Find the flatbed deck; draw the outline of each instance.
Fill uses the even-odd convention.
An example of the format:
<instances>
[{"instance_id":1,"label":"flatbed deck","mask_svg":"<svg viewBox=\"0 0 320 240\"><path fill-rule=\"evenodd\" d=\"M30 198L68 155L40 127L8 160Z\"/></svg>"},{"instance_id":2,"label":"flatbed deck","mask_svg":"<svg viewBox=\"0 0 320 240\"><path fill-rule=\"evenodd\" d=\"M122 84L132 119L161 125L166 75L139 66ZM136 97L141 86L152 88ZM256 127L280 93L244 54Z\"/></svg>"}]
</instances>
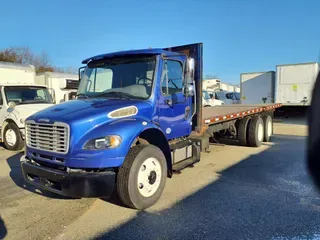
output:
<instances>
[{"instance_id":1,"label":"flatbed deck","mask_svg":"<svg viewBox=\"0 0 320 240\"><path fill-rule=\"evenodd\" d=\"M217 106L211 107L203 107L202 112L202 116L204 123L209 125L224 121L229 120L240 118L244 116L250 115L266 111L268 111L281 107L281 104L260 104L250 105L234 104L232 105Z\"/></svg>"}]
</instances>

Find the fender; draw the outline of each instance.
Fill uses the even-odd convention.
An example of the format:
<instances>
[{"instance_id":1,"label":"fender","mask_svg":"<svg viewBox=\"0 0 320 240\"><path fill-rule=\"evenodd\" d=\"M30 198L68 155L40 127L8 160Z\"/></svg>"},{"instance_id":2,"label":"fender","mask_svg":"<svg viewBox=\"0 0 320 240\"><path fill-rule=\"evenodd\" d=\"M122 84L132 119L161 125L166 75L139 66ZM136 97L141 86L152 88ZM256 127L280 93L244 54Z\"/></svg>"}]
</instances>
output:
<instances>
[{"instance_id":1,"label":"fender","mask_svg":"<svg viewBox=\"0 0 320 240\"><path fill-rule=\"evenodd\" d=\"M18 123L16 115L10 112L5 118L4 121L1 126L1 139L5 138L4 137L4 130L7 125L11 122L12 122L20 128L20 129L24 127L25 126L21 127L21 124Z\"/></svg>"},{"instance_id":2,"label":"fender","mask_svg":"<svg viewBox=\"0 0 320 240\"><path fill-rule=\"evenodd\" d=\"M137 137L146 130L151 129L162 132L155 124L142 117L136 116L133 118L124 118L98 125L89 131L78 140L74 139L72 140L74 144L71 144L72 147L69 152L70 156L72 156L72 159L70 159L70 167L84 167L85 165L89 166L90 161L90 167L104 168L111 167L117 167L121 166L132 145ZM116 148L107 149L101 150L84 150L83 147L88 140L107 136L109 135L116 135L120 136L122 140L120 145ZM169 144L167 147L169 148Z\"/></svg>"}]
</instances>

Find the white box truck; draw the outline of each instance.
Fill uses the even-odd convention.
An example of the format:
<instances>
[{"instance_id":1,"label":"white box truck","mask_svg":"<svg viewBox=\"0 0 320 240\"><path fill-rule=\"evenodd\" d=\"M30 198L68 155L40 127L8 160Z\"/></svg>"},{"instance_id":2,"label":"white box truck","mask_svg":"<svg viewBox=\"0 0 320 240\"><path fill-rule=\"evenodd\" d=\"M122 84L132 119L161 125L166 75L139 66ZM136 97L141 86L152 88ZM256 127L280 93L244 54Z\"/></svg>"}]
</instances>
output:
<instances>
[{"instance_id":1,"label":"white box truck","mask_svg":"<svg viewBox=\"0 0 320 240\"><path fill-rule=\"evenodd\" d=\"M227 83L221 83L221 85L220 89L224 90L222 91L233 92L234 90L234 85Z\"/></svg>"},{"instance_id":2,"label":"white box truck","mask_svg":"<svg viewBox=\"0 0 320 240\"><path fill-rule=\"evenodd\" d=\"M0 62L0 141L4 142L5 147L9 150L21 150L24 146L24 142L25 134L25 129L24 122L26 118L35 113L48 107L53 105L51 96L46 86L43 86L35 84L35 68L31 65L25 65L13 63Z\"/></svg>"},{"instance_id":3,"label":"white box truck","mask_svg":"<svg viewBox=\"0 0 320 240\"><path fill-rule=\"evenodd\" d=\"M311 101L312 91L315 81L317 75L319 71L319 64L316 62L312 62L308 63L290 64L277 65L276 70L275 101L282 104L284 106L306 106L310 105Z\"/></svg>"},{"instance_id":4,"label":"white box truck","mask_svg":"<svg viewBox=\"0 0 320 240\"><path fill-rule=\"evenodd\" d=\"M221 81L218 79L207 79L202 81L203 89L204 90L210 91L211 92L221 88Z\"/></svg>"},{"instance_id":5,"label":"white box truck","mask_svg":"<svg viewBox=\"0 0 320 240\"><path fill-rule=\"evenodd\" d=\"M43 72L45 73L40 73L36 74L35 80L37 84L46 85L49 90L52 96L54 103L58 104L69 100L72 100L76 95L79 84L79 78L77 74L73 74L54 72Z\"/></svg>"},{"instance_id":6,"label":"white box truck","mask_svg":"<svg viewBox=\"0 0 320 240\"><path fill-rule=\"evenodd\" d=\"M256 72L240 73L240 82L241 104L255 104L270 103L274 103L274 99L275 77L275 71L268 71L264 72Z\"/></svg>"}]
</instances>

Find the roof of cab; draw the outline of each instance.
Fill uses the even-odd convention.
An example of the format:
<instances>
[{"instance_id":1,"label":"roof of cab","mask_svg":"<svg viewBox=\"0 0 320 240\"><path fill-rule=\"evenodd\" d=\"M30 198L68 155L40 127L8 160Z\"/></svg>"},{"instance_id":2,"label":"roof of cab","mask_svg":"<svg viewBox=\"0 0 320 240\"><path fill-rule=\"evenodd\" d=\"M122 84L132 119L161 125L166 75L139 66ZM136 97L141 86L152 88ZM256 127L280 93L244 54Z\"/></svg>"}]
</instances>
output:
<instances>
[{"instance_id":1,"label":"roof of cab","mask_svg":"<svg viewBox=\"0 0 320 240\"><path fill-rule=\"evenodd\" d=\"M102 59L107 58L111 58L117 56L122 57L120 56L135 55L158 55L163 54L167 56L172 55L179 55L179 53L175 52L168 51L161 49L141 49L139 50L132 50L120 51L111 53L103 54L91 57L86 59L82 61L82 64L87 64L89 61Z\"/></svg>"},{"instance_id":2,"label":"roof of cab","mask_svg":"<svg viewBox=\"0 0 320 240\"><path fill-rule=\"evenodd\" d=\"M0 83L0 86L15 86L13 87L17 86L20 87L24 86L33 87L45 87L46 89L46 86L41 84L29 83Z\"/></svg>"}]
</instances>

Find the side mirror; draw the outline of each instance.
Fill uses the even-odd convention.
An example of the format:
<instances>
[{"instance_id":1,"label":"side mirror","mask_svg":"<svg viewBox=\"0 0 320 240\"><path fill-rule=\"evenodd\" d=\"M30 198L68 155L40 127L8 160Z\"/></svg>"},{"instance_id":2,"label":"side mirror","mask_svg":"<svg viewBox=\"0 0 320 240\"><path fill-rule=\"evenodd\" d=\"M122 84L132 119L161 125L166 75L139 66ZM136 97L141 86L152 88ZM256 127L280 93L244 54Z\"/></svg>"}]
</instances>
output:
<instances>
[{"instance_id":1,"label":"side mirror","mask_svg":"<svg viewBox=\"0 0 320 240\"><path fill-rule=\"evenodd\" d=\"M195 91L194 80L194 75L195 63L193 58L187 58L186 62L185 79L184 83L185 82L183 90L184 95L187 96L193 96Z\"/></svg>"},{"instance_id":2,"label":"side mirror","mask_svg":"<svg viewBox=\"0 0 320 240\"><path fill-rule=\"evenodd\" d=\"M78 71L78 75L79 81L80 81L84 73L85 65L84 67L80 67Z\"/></svg>"},{"instance_id":3,"label":"side mirror","mask_svg":"<svg viewBox=\"0 0 320 240\"><path fill-rule=\"evenodd\" d=\"M194 79L195 62L193 58L188 58L186 62L186 75L185 77L187 85L189 83L193 83Z\"/></svg>"},{"instance_id":4,"label":"side mirror","mask_svg":"<svg viewBox=\"0 0 320 240\"><path fill-rule=\"evenodd\" d=\"M14 109L16 105L15 102L11 101L8 103L8 107L12 109Z\"/></svg>"},{"instance_id":5,"label":"side mirror","mask_svg":"<svg viewBox=\"0 0 320 240\"><path fill-rule=\"evenodd\" d=\"M185 96L193 96L194 94L195 89L194 85L188 85L187 87L183 87L183 92Z\"/></svg>"}]
</instances>

